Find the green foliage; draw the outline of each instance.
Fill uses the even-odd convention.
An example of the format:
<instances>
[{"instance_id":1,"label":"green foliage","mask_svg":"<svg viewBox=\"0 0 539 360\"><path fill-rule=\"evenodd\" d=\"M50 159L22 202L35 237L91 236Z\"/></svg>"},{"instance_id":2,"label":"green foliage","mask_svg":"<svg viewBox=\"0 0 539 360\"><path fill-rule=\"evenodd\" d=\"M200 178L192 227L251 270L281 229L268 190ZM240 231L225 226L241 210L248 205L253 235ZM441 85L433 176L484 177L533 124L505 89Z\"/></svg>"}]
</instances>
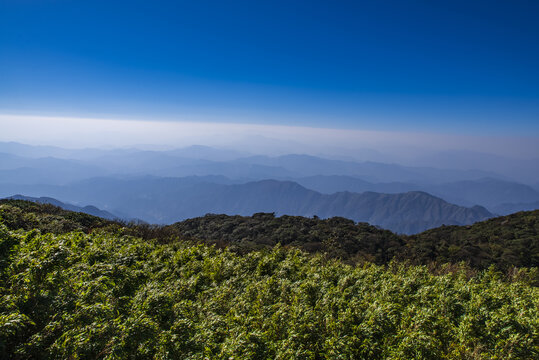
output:
<instances>
[{"instance_id":1,"label":"green foliage","mask_svg":"<svg viewBox=\"0 0 539 360\"><path fill-rule=\"evenodd\" d=\"M434 275L424 266L409 266L393 262L386 266L365 263L360 266L351 266L319 255L310 256L298 250L277 246L270 250L254 251L240 255L225 249L186 242L162 243L96 229L90 234L73 232L57 235L36 230L14 232L1 227L4 268L0 286L0 353L7 359L97 359L231 359L531 359L539 357L539 289L525 281L534 270L520 269L509 281L492 267L471 277L466 268L441 270L439 275Z\"/></svg>"},{"instance_id":2,"label":"green foliage","mask_svg":"<svg viewBox=\"0 0 539 360\"><path fill-rule=\"evenodd\" d=\"M338 258L350 264L360 264L364 262L373 262L377 264L387 264L393 260L425 265L464 262L472 269L486 269L493 264L498 270L507 271L514 267L539 267L539 211L522 212L477 223L470 226L444 226L411 236L400 236L365 223L356 223L347 219L337 217L326 219L286 216L276 217L270 213L259 213L249 217L210 214L202 217L187 220L168 226L141 224L125 224L106 220L86 214L67 211L53 206L17 200L0 200L0 218L10 230L23 229L27 230L38 229L43 233L61 234L71 231L81 231L88 233L100 229L150 240L156 240L160 243L170 243L188 239L229 249L240 254L263 249L270 249L278 244L299 248L310 253L322 253L328 258ZM534 281L539 285L539 277Z\"/></svg>"},{"instance_id":3,"label":"green foliage","mask_svg":"<svg viewBox=\"0 0 539 360\"><path fill-rule=\"evenodd\" d=\"M243 252L265 248L271 248L277 244L297 247L309 252L322 252L331 257L343 259L352 262L369 261L381 264L388 263L404 244L402 239L389 231L380 229L365 223L355 223L351 220L338 217L328 219L308 218L297 216L286 216L276 217L272 214L258 213L251 217L218 215L207 215L203 217L186 220L172 225L185 237L189 237L218 245L227 245L234 251Z\"/></svg>"},{"instance_id":4,"label":"green foliage","mask_svg":"<svg viewBox=\"0 0 539 360\"><path fill-rule=\"evenodd\" d=\"M339 258L349 263L374 262L378 264L386 264L394 259L418 264L466 262L472 269L486 269L492 265L504 272L514 266L521 267L539 267L539 210L528 212L523 212L482 222L469 226L444 226L411 236L400 236L364 223L356 224L352 221L344 218L312 219L294 216L282 216L277 218L270 214L256 214L250 217L219 215L207 215L203 217L186 220L172 225L184 236L202 240L206 242L229 246L232 250L243 252L263 248L270 248L276 244L291 245L309 252L322 252L330 257Z\"/></svg>"},{"instance_id":5,"label":"green foliage","mask_svg":"<svg viewBox=\"0 0 539 360\"><path fill-rule=\"evenodd\" d=\"M0 202L0 218L5 225L10 229L23 229L25 230L38 229L44 232L59 234L65 233L71 231L82 231L88 233L93 229L109 226L120 225L114 222L90 215L82 213L67 211L53 205L47 204L41 204L28 201L18 200L10 200L2 199Z\"/></svg>"},{"instance_id":6,"label":"green foliage","mask_svg":"<svg viewBox=\"0 0 539 360\"><path fill-rule=\"evenodd\" d=\"M474 268L483 269L493 265L500 269L507 269L513 266L522 267L539 267L539 210L526 212L521 212L506 216L495 218L469 226L447 226L429 230L407 238L407 247L399 253L398 259L413 259L415 263L426 263L430 261L436 261L441 263L466 261Z\"/></svg>"},{"instance_id":7,"label":"green foliage","mask_svg":"<svg viewBox=\"0 0 539 360\"><path fill-rule=\"evenodd\" d=\"M276 217L270 213L258 213L250 217L207 214L203 217L190 219L168 226L141 224L127 224L106 220L86 214L66 211L54 206L16 200L0 200L0 218L9 229L38 229L43 233L61 234L71 231L81 231L88 233L100 229L164 243L170 243L188 239L229 249L240 254L263 249L270 249L278 244L295 247L310 253L322 253L329 258L338 258L350 264L359 264L366 261L384 265L394 260L426 265L464 262L472 269L486 269L492 265L503 272L515 267L539 267L539 211L522 212L477 223L470 226L444 226L411 236L400 236L365 223L356 223L347 219L337 217L326 219L286 216ZM539 277L534 280L539 286Z\"/></svg>"}]
</instances>

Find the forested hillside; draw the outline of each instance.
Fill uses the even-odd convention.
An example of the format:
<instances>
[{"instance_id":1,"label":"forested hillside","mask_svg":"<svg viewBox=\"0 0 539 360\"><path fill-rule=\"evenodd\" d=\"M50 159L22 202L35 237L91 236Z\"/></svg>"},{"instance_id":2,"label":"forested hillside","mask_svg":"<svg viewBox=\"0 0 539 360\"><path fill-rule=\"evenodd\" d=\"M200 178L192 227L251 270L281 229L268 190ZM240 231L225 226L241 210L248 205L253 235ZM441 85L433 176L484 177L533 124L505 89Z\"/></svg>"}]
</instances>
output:
<instances>
[{"instance_id":1,"label":"forested hillside","mask_svg":"<svg viewBox=\"0 0 539 360\"><path fill-rule=\"evenodd\" d=\"M16 195L6 198L12 200L24 200L44 204L50 204L61 208L65 210L76 212L80 212L110 220L114 220L118 219L118 217L106 211L101 210L93 206L87 206L81 207L70 204L64 203L53 198L45 197L39 197L39 198L20 195Z\"/></svg>"},{"instance_id":2,"label":"forested hillside","mask_svg":"<svg viewBox=\"0 0 539 360\"><path fill-rule=\"evenodd\" d=\"M480 222L470 226L447 226L429 230L406 238L406 251L401 254L402 258L414 257L416 263L424 263L430 260L435 260L439 262L449 262L468 261L472 267L485 268L493 264L500 268L507 268L511 266L526 267L539 267L539 210L534 211L521 212Z\"/></svg>"},{"instance_id":3,"label":"forested hillside","mask_svg":"<svg viewBox=\"0 0 539 360\"><path fill-rule=\"evenodd\" d=\"M288 216L276 217L272 214L256 214L251 217L212 215L186 220L173 225L184 236L212 243L229 245L233 249L245 250L273 246L277 244L292 245L310 252L319 252L351 262L369 261L384 265L393 259L419 264L467 262L472 268L483 269L493 265L500 269L505 270L513 266L539 267L539 211L518 213L481 222L468 226L444 226L411 236L400 236L364 223L358 223L342 218L320 219Z\"/></svg>"},{"instance_id":4,"label":"forested hillside","mask_svg":"<svg viewBox=\"0 0 539 360\"><path fill-rule=\"evenodd\" d=\"M38 229L43 232L62 233L76 230L88 232L101 228L164 243L186 240L230 248L234 252L243 253L273 247L278 244L303 250L312 253L322 253L329 258L338 258L352 265L366 261L378 264L388 264L392 259L422 265L464 262L474 269L485 269L492 265L503 272L512 267L539 267L539 211L522 212L481 222L468 226L444 226L411 236L398 235L365 223L355 223L351 220L337 217L326 219L286 216L277 217L271 213L258 213L251 216L235 216L211 214L165 226L142 224L126 224L102 219L85 214L66 211L54 206L17 200L0 200L0 213L6 226L10 229Z\"/></svg>"},{"instance_id":5,"label":"forested hillside","mask_svg":"<svg viewBox=\"0 0 539 360\"><path fill-rule=\"evenodd\" d=\"M309 256L301 251L282 247L242 254L185 241L165 243L122 234L120 225L101 222L88 215L68 216L62 211L54 215L23 212L6 220L13 208L3 204L1 218L12 228L18 226L13 219L34 220L43 229L47 218L57 225L50 228L55 234L34 230L10 230L0 223L0 352L6 359L128 359L336 359L531 359L539 357L539 289L531 284L537 270L519 269L505 275L490 269L472 275L465 267L445 267L435 275L424 266L414 266L392 262L385 266L364 263L360 266L351 266L319 255ZM80 223L80 231L61 232Z\"/></svg>"},{"instance_id":6,"label":"forested hillside","mask_svg":"<svg viewBox=\"0 0 539 360\"><path fill-rule=\"evenodd\" d=\"M30 201L9 199L2 199L0 202L0 219L9 229L38 230L44 233L50 233L59 234L71 231L81 231L87 233L95 229L111 226L119 227L120 223L108 220L81 212L72 212L51 204L42 203L38 203Z\"/></svg>"}]
</instances>

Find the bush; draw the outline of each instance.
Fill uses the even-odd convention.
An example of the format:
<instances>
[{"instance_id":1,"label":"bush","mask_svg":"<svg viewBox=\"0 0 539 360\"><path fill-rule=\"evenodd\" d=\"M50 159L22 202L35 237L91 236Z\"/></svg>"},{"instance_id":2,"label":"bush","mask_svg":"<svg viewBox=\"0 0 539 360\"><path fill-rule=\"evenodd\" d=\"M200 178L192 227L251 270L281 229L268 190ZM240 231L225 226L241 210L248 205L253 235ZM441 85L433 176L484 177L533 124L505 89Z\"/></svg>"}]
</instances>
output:
<instances>
[{"instance_id":1,"label":"bush","mask_svg":"<svg viewBox=\"0 0 539 360\"><path fill-rule=\"evenodd\" d=\"M454 267L435 276L426 266L413 266L392 262L387 266L364 263L360 266L352 266L320 256L309 256L298 250L278 247L239 255L228 250L185 242L165 244L102 231L89 234L74 232L61 235L42 234L38 231L14 232L1 228L3 254L4 272L0 285L0 349L7 359L48 358L85 358L272 359L526 359L539 358L539 291L526 280L534 270L515 270L508 279L492 267L471 276L466 267Z\"/></svg>"}]
</instances>

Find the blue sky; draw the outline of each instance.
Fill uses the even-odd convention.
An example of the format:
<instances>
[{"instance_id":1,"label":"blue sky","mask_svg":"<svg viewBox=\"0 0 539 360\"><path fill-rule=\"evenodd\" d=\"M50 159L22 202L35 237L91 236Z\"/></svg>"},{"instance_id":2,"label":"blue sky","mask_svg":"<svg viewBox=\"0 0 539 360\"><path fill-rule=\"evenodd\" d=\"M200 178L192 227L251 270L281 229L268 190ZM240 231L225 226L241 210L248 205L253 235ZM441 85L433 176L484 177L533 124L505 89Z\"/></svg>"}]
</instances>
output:
<instances>
[{"instance_id":1,"label":"blue sky","mask_svg":"<svg viewBox=\"0 0 539 360\"><path fill-rule=\"evenodd\" d=\"M480 135L539 136L539 1L179 1L96 1L0 0L0 113L163 120L181 120L188 116L216 121L390 131L416 131Z\"/></svg>"}]
</instances>

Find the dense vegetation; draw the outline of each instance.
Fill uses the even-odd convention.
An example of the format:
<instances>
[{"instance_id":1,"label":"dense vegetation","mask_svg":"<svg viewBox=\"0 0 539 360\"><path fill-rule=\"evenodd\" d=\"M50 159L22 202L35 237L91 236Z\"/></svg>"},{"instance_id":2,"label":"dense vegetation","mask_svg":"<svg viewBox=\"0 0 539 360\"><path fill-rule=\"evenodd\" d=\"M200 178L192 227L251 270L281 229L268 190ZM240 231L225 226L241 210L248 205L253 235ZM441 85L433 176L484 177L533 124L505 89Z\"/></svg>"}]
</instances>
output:
<instances>
[{"instance_id":1,"label":"dense vegetation","mask_svg":"<svg viewBox=\"0 0 539 360\"><path fill-rule=\"evenodd\" d=\"M104 227L110 231L165 243L181 240L189 240L226 247L235 252L241 253L273 247L278 244L295 247L311 253L324 253L326 257L340 259L350 264L357 264L366 261L378 264L387 264L392 260L396 260L425 265L464 262L474 269L486 269L493 264L499 270L506 271L513 267L539 267L539 210L519 213L492 219L469 226L444 226L411 236L398 235L364 223L358 223L339 217L324 219L287 216L276 217L270 213L259 213L249 217L208 214L203 217L190 219L168 226L125 224L109 221L88 215L63 210L54 206L14 200L0 200L0 213L6 226L10 229L39 229L42 233L51 232L57 234L78 230L87 233Z\"/></svg>"},{"instance_id":2,"label":"dense vegetation","mask_svg":"<svg viewBox=\"0 0 539 360\"><path fill-rule=\"evenodd\" d=\"M163 227L117 223L47 205L12 200L0 202L0 353L10 359L45 358L169 358L336 359L529 359L539 357L539 294L537 268L515 268L502 274L491 267L480 272L463 264L432 267L410 265L414 262L466 260L477 269L493 264L504 270L513 265L537 266L537 212L521 213L465 227L443 227L411 237L402 237L369 225L338 218L324 220L288 216L276 218L271 214L256 214L251 217L211 215ZM319 253L311 257L293 247ZM470 245L480 250L468 255ZM350 265L331 257L346 259Z\"/></svg>"},{"instance_id":3,"label":"dense vegetation","mask_svg":"<svg viewBox=\"0 0 539 360\"><path fill-rule=\"evenodd\" d=\"M42 204L29 201L19 200L10 200L2 199L0 202L0 217L3 223L10 229L22 229L27 230L38 229L44 233L52 233L59 234L71 231L81 231L87 233L95 229L110 226L118 226L122 224L101 218L83 213L64 210L59 207L48 204Z\"/></svg>"},{"instance_id":4,"label":"dense vegetation","mask_svg":"<svg viewBox=\"0 0 539 360\"><path fill-rule=\"evenodd\" d=\"M369 261L381 264L388 263L404 245L403 239L387 230L382 230L366 223L355 223L351 220L338 217L328 219L308 218L296 216L286 216L276 217L270 213L258 213L250 217L219 215L210 214L203 217L186 220L173 225L183 236L201 240L219 245L227 245L233 250L240 252L274 246L278 244L297 247L309 252L322 252L332 257L336 257L347 260L348 262Z\"/></svg>"},{"instance_id":5,"label":"dense vegetation","mask_svg":"<svg viewBox=\"0 0 539 360\"><path fill-rule=\"evenodd\" d=\"M485 269L492 265L501 270L507 270L512 267L539 267L539 211L531 211L492 219L469 226L444 226L411 236L400 236L364 223L358 223L342 218L321 219L287 216L275 217L271 214L256 214L251 217L212 215L187 220L173 225L182 235L210 242L225 243L233 249L248 249L273 246L277 244L292 245L310 252L323 252L331 257L337 257L346 261L356 263L366 260L380 264L386 264L393 259L419 264L467 262L474 269Z\"/></svg>"},{"instance_id":6,"label":"dense vegetation","mask_svg":"<svg viewBox=\"0 0 539 360\"><path fill-rule=\"evenodd\" d=\"M10 359L65 358L93 359L97 358L220 359L486 359L530 359L539 357L539 288L529 285L535 270L515 270L508 280L491 268L470 278L466 269L448 269L444 274L434 275L424 266L408 266L393 262L386 266L364 264L356 267L282 247L240 255L227 250L182 241L164 244L96 229L90 234L76 231L63 234L43 234L36 230L9 231L2 223L0 230L0 354Z\"/></svg>"},{"instance_id":7,"label":"dense vegetation","mask_svg":"<svg viewBox=\"0 0 539 360\"><path fill-rule=\"evenodd\" d=\"M501 269L507 269L512 266L523 267L539 267L539 210L522 212L506 216L495 218L469 226L447 226L429 230L406 238L406 251L401 254L401 258L413 258L416 263L425 263L431 260L439 262L454 262L465 261L475 268L484 268L493 265Z\"/></svg>"}]
</instances>

